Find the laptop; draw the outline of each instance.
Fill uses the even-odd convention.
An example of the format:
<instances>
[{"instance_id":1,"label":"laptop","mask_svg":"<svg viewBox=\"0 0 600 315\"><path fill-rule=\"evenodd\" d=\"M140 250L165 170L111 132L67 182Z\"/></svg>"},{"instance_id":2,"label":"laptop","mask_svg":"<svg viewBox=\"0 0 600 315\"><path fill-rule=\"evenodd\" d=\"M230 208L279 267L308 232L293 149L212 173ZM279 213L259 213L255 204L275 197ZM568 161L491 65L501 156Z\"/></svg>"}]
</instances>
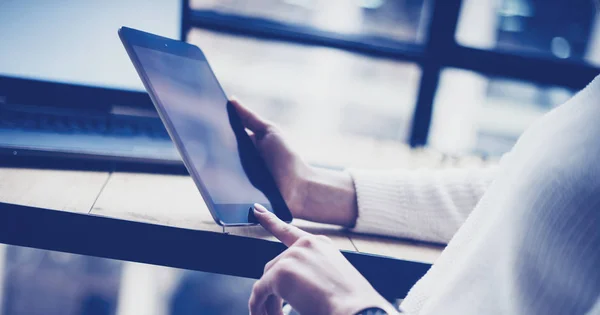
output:
<instances>
[{"instance_id":1,"label":"laptop","mask_svg":"<svg viewBox=\"0 0 600 315\"><path fill-rule=\"evenodd\" d=\"M188 1L174 0L149 1L145 0L66 0L56 1L34 0L29 1L0 1L0 104L0 161L16 161L37 157L40 162L52 157L83 159L138 162L154 164L182 165L180 157L158 117L146 92L116 34L120 26L127 25L175 39L183 39L183 13Z\"/></svg>"}]
</instances>

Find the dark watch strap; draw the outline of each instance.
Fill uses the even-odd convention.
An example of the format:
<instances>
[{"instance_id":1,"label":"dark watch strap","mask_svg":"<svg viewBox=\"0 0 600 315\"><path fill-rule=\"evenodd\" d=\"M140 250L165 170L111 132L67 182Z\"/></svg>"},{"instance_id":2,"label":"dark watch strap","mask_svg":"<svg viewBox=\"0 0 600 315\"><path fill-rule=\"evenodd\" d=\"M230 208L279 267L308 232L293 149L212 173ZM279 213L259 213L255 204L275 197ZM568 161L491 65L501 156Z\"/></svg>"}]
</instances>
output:
<instances>
[{"instance_id":1,"label":"dark watch strap","mask_svg":"<svg viewBox=\"0 0 600 315\"><path fill-rule=\"evenodd\" d=\"M384 310L380 308L375 307L373 308L369 308L361 311L355 314L356 315L388 315L388 313Z\"/></svg>"}]
</instances>

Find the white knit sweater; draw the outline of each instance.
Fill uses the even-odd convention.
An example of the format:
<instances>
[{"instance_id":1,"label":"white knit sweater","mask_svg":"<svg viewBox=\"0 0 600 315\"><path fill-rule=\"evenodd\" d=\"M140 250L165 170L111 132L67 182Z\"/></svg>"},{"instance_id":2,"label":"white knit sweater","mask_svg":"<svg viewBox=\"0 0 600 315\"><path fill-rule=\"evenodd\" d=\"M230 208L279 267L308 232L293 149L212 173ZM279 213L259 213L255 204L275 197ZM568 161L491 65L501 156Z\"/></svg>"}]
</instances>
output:
<instances>
[{"instance_id":1,"label":"white knit sweater","mask_svg":"<svg viewBox=\"0 0 600 315\"><path fill-rule=\"evenodd\" d=\"M375 172L351 170L357 192L359 215L354 231L445 243L450 243L430 270L411 290L402 305L403 312L414 314L600 314L600 76L587 87L567 103L553 110L535 123L523 134L510 153L503 157L498 166L486 169L406 170Z\"/></svg>"}]
</instances>

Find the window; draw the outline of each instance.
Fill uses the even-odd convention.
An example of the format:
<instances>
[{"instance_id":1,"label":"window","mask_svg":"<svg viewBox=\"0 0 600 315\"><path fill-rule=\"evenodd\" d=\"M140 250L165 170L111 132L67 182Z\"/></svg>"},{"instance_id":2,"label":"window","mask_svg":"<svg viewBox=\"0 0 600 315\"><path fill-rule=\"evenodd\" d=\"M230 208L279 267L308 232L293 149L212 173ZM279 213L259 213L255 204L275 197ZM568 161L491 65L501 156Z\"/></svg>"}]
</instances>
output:
<instances>
[{"instance_id":1,"label":"window","mask_svg":"<svg viewBox=\"0 0 600 315\"><path fill-rule=\"evenodd\" d=\"M219 13L230 14L266 19L290 25L310 27L322 31L346 35L359 35L372 40L389 38L400 41L411 42L421 42L425 33L423 28L426 26L427 8L424 4L424 0L389 1L383 0L257 0L253 1L239 0L191 0L192 8L202 10L212 10Z\"/></svg>"},{"instance_id":2,"label":"window","mask_svg":"<svg viewBox=\"0 0 600 315\"><path fill-rule=\"evenodd\" d=\"M200 30L192 30L188 36L188 41L202 47L227 93L232 93L250 107L282 128L286 135L309 162L329 167L342 166L365 166L376 158L381 165L394 166L396 162L393 156L378 152L377 148L403 149L405 140L408 136L420 74L419 66L411 63L386 60L363 56L335 49L245 38Z\"/></svg>"},{"instance_id":3,"label":"window","mask_svg":"<svg viewBox=\"0 0 600 315\"><path fill-rule=\"evenodd\" d=\"M429 141L431 146L440 151L459 155L472 153L490 156L499 156L507 152L515 143L520 134L535 120L554 107L563 103L573 95L573 91L565 88L541 85L522 81L484 76L478 73L452 68L442 70L440 83L436 96L434 104L435 111L433 117Z\"/></svg>"},{"instance_id":4,"label":"window","mask_svg":"<svg viewBox=\"0 0 600 315\"><path fill-rule=\"evenodd\" d=\"M456 36L458 43L467 46L488 49L493 49L522 54L530 54L548 58L567 59L600 64L600 19L594 6L594 2L585 0L567 1L525 0L465 0L461 12L461 18Z\"/></svg>"},{"instance_id":5,"label":"window","mask_svg":"<svg viewBox=\"0 0 600 315\"><path fill-rule=\"evenodd\" d=\"M408 147L426 145L445 153L499 156L506 152L531 122L570 97L600 72L600 21L592 0L562 1L525 0L281 0L191 0L188 41L203 47L227 91L237 95L249 106L280 125L300 152L312 163L337 167L395 167L404 165Z\"/></svg>"}]
</instances>

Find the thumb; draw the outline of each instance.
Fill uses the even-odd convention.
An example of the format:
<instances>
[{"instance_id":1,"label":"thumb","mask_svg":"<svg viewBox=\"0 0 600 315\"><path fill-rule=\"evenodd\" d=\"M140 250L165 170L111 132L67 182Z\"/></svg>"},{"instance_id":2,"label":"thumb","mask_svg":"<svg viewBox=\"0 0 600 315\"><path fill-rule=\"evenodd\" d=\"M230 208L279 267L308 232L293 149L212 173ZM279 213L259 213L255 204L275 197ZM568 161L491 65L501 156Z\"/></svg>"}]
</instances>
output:
<instances>
[{"instance_id":1,"label":"thumb","mask_svg":"<svg viewBox=\"0 0 600 315\"><path fill-rule=\"evenodd\" d=\"M229 101L233 106L238 114L241 120L244 127L250 130L255 134L257 134L259 137L267 131L267 129L270 125L268 122L252 111L246 107L242 105L237 99L233 98Z\"/></svg>"}]
</instances>

